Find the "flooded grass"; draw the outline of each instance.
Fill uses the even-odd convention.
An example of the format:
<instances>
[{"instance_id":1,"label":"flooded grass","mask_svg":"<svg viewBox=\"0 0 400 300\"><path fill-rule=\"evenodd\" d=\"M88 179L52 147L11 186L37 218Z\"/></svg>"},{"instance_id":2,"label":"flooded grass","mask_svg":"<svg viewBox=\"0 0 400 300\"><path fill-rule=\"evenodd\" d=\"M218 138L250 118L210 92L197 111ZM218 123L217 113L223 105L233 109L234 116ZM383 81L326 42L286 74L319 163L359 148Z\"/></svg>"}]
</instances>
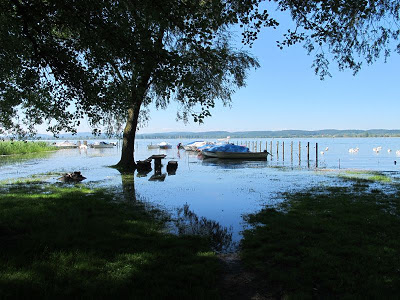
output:
<instances>
[{"instance_id":1,"label":"flooded grass","mask_svg":"<svg viewBox=\"0 0 400 300\"><path fill-rule=\"evenodd\" d=\"M131 197L126 201L121 197L118 204L115 198L122 196L103 189L92 189L83 185L47 184L42 181L28 180L14 184L0 184L0 294L0 298L39 298L44 299L67 298L104 298L159 299L164 298L187 299L192 298L211 299L217 297L216 280L219 266L206 238L191 235L179 236L166 233L163 212L149 209Z\"/></svg>"},{"instance_id":2,"label":"flooded grass","mask_svg":"<svg viewBox=\"0 0 400 300\"><path fill-rule=\"evenodd\" d=\"M14 141L0 141L0 155L5 155L24 154L35 153L39 152L52 151L57 149L57 148L49 145L48 143L44 142L36 142Z\"/></svg>"},{"instance_id":3,"label":"flooded grass","mask_svg":"<svg viewBox=\"0 0 400 300\"><path fill-rule=\"evenodd\" d=\"M273 291L277 297L285 296L296 299L357 298L396 298L400 296L400 192L392 194L384 193L378 189L360 191L359 187L318 187L308 191L283 194L286 200L277 207L264 209L258 213L248 215L247 220L252 228L244 231L241 255L245 263L252 269L257 271L260 277Z\"/></svg>"},{"instance_id":4,"label":"flooded grass","mask_svg":"<svg viewBox=\"0 0 400 300\"><path fill-rule=\"evenodd\" d=\"M390 183L394 182L392 177L381 172L373 171L352 170L348 170L343 173L339 173L338 177L345 179L353 180L356 181L361 182L363 181L367 183L369 182Z\"/></svg>"}]
</instances>

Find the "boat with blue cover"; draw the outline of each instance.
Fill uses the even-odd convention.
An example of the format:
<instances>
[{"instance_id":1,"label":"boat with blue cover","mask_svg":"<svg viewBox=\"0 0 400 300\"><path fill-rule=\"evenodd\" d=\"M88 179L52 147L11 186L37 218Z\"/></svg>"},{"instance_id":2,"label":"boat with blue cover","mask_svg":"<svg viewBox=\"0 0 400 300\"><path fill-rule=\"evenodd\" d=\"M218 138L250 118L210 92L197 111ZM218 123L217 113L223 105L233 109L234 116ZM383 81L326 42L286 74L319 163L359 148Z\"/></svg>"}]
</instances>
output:
<instances>
[{"instance_id":1,"label":"boat with blue cover","mask_svg":"<svg viewBox=\"0 0 400 300\"><path fill-rule=\"evenodd\" d=\"M251 160L266 160L268 155L272 155L267 151L261 152L250 152L248 147L230 144L225 145L212 147L213 148L203 150L202 155L206 158L234 159Z\"/></svg>"}]
</instances>

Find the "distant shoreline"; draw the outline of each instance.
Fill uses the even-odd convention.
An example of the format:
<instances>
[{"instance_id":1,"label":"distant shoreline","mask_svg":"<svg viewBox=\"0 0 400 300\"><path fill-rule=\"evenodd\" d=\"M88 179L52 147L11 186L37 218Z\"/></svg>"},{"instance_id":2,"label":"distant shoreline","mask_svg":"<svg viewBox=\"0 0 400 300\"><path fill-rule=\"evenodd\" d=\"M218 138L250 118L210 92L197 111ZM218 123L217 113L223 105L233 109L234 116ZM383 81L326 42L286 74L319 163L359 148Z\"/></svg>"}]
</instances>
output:
<instances>
[{"instance_id":1,"label":"distant shoreline","mask_svg":"<svg viewBox=\"0 0 400 300\"><path fill-rule=\"evenodd\" d=\"M146 134L140 133L136 133L136 139L213 139L230 137L231 139L242 138L247 138L251 139L256 138L353 138L400 137L400 130L375 129L367 130L344 130L326 129L324 130L309 131L301 130L264 131L243 131L239 132L217 131L195 132L178 132L150 133ZM85 139L98 139L121 138L121 135L109 136L103 134L99 136L95 136L88 132L82 132L75 135L69 134L60 134L58 139L68 139L72 140ZM47 140L57 139L51 135L43 134L38 134L36 139Z\"/></svg>"}]
</instances>

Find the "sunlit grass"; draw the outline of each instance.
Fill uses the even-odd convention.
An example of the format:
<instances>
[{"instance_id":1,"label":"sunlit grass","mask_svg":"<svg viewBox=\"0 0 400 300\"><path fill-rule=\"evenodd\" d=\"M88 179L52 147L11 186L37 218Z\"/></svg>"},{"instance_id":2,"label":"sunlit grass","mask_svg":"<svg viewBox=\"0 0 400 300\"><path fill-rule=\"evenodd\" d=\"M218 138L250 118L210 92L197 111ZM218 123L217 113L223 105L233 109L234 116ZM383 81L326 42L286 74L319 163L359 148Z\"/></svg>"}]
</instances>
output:
<instances>
[{"instance_id":1,"label":"sunlit grass","mask_svg":"<svg viewBox=\"0 0 400 300\"><path fill-rule=\"evenodd\" d=\"M82 185L51 184L29 180L0 185L0 298L45 298L49 299L64 298L110 298L159 299L172 298L189 299L195 294L195 298L210 299L218 297L216 286L219 266L206 238L187 236L181 237L166 233L164 221L159 210L146 209L144 205L129 198L129 203L120 195L103 189L92 189Z\"/></svg>"},{"instance_id":2,"label":"sunlit grass","mask_svg":"<svg viewBox=\"0 0 400 300\"><path fill-rule=\"evenodd\" d=\"M294 299L389 299L398 298L400 294L400 192L393 194L386 194L378 190L360 192L358 188L348 187L320 187L308 191L285 194L286 201L277 207L264 209L256 214L249 215L247 219L253 228L245 231L242 243L242 257L248 266L258 271L260 276L278 296L284 295Z\"/></svg>"},{"instance_id":3,"label":"sunlit grass","mask_svg":"<svg viewBox=\"0 0 400 300\"><path fill-rule=\"evenodd\" d=\"M391 177L380 172L373 171L369 171L355 170L357 171L352 170L351 171L347 171L343 173L340 173L339 176L340 178L354 180L358 181L371 182L389 183L393 182L393 181Z\"/></svg>"},{"instance_id":4,"label":"sunlit grass","mask_svg":"<svg viewBox=\"0 0 400 300\"><path fill-rule=\"evenodd\" d=\"M49 143L43 142L32 142L16 141L10 142L12 141L0 141L0 155L24 154L40 152L56 150L57 148L48 144Z\"/></svg>"}]
</instances>

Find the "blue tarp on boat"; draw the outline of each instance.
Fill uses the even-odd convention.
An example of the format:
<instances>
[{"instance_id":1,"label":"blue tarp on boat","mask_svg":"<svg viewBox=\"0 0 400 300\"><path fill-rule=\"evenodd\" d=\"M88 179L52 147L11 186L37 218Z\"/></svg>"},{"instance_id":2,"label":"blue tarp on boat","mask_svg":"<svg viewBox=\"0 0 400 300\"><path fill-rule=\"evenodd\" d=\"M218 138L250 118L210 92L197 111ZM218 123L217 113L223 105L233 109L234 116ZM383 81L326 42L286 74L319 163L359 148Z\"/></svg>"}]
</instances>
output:
<instances>
[{"instance_id":1,"label":"blue tarp on boat","mask_svg":"<svg viewBox=\"0 0 400 300\"><path fill-rule=\"evenodd\" d=\"M240 153L246 152L250 152L248 147L231 144L224 144L226 145L216 146L215 146L209 149L203 151L216 152L242 152Z\"/></svg>"}]
</instances>

